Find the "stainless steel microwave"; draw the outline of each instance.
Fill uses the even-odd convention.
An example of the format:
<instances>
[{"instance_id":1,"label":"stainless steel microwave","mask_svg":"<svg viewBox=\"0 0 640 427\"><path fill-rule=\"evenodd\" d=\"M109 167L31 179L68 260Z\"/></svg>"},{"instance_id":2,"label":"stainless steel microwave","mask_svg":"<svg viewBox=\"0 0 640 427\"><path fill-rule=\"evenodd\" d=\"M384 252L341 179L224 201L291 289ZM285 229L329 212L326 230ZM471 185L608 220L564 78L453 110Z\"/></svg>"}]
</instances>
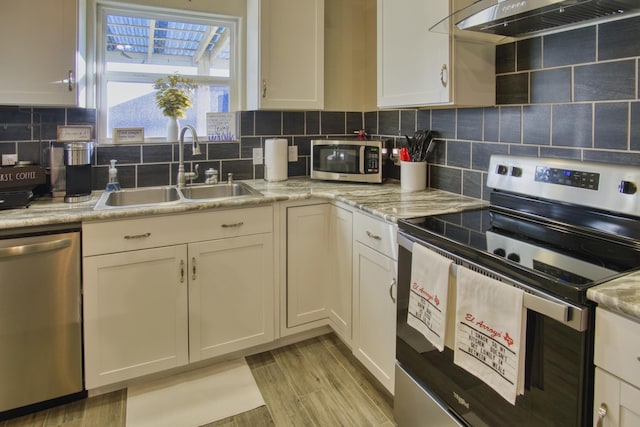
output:
<instances>
[{"instance_id":1,"label":"stainless steel microwave","mask_svg":"<svg viewBox=\"0 0 640 427\"><path fill-rule=\"evenodd\" d=\"M311 140L311 179L372 183L382 183L382 142L366 140Z\"/></svg>"}]
</instances>

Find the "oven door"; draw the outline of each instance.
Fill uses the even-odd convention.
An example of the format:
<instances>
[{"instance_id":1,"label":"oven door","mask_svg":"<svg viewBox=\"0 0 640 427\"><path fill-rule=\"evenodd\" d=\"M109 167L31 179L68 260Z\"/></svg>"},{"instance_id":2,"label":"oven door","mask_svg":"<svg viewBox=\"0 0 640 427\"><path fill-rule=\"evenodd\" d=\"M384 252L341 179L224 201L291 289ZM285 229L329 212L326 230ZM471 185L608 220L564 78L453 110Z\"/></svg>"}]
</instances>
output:
<instances>
[{"instance_id":1,"label":"oven door","mask_svg":"<svg viewBox=\"0 0 640 427\"><path fill-rule=\"evenodd\" d=\"M590 307L572 305L500 275L489 273L492 277L525 288L525 305L527 309L527 330L524 395L518 397L515 405L510 404L485 383L453 363L453 333L448 333L446 349L441 353L416 330L407 324L413 238L403 233L399 233L397 324L396 360L398 364L395 397L396 419L400 427L424 425L446 426L450 425L485 426L585 426L591 424L593 373L592 351L593 335L592 321L589 317ZM458 258L445 250L420 242L443 255L453 259L455 263L478 270L483 268ZM448 325L453 325L453 310L449 310ZM439 416L434 416L434 408L440 408Z\"/></svg>"}]
</instances>

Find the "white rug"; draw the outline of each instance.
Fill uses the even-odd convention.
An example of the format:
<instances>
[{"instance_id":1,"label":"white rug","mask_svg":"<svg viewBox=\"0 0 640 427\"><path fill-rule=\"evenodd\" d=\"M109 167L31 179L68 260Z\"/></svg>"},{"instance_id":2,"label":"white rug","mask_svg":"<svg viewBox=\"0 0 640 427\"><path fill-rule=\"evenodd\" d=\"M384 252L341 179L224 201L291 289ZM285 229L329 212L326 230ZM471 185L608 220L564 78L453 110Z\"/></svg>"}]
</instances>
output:
<instances>
[{"instance_id":1,"label":"white rug","mask_svg":"<svg viewBox=\"0 0 640 427\"><path fill-rule=\"evenodd\" d=\"M264 401L245 359L237 359L138 385L129 388L127 392L126 427L195 427L232 416L264 405Z\"/></svg>"}]
</instances>

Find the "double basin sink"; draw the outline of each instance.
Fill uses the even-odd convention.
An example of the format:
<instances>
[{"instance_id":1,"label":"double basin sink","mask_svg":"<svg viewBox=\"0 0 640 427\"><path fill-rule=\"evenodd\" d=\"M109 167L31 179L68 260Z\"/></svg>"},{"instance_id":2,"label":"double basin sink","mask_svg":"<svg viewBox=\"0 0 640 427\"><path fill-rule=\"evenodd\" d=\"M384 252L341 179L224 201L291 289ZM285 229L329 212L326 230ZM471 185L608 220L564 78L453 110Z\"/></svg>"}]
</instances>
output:
<instances>
[{"instance_id":1,"label":"double basin sink","mask_svg":"<svg viewBox=\"0 0 640 427\"><path fill-rule=\"evenodd\" d=\"M219 199L226 198L233 198L251 196L262 196L262 194L244 183L219 183L221 184L190 186L182 188L174 186L149 187L133 189L127 189L109 192L104 192L96 204L94 209L98 210L128 207L149 206L184 203Z\"/></svg>"}]
</instances>

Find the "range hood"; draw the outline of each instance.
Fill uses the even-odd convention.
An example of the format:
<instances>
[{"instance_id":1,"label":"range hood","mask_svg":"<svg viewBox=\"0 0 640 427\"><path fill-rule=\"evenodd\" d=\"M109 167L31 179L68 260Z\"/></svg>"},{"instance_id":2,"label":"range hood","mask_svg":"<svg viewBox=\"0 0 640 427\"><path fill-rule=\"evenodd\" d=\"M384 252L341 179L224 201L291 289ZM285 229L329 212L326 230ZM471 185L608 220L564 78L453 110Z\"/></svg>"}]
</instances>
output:
<instances>
[{"instance_id":1,"label":"range hood","mask_svg":"<svg viewBox=\"0 0 640 427\"><path fill-rule=\"evenodd\" d=\"M448 32L452 24L461 30L473 31L513 37L519 37L598 19L616 17L640 12L640 0L478 0L450 15L433 26L428 30L438 32Z\"/></svg>"}]
</instances>

